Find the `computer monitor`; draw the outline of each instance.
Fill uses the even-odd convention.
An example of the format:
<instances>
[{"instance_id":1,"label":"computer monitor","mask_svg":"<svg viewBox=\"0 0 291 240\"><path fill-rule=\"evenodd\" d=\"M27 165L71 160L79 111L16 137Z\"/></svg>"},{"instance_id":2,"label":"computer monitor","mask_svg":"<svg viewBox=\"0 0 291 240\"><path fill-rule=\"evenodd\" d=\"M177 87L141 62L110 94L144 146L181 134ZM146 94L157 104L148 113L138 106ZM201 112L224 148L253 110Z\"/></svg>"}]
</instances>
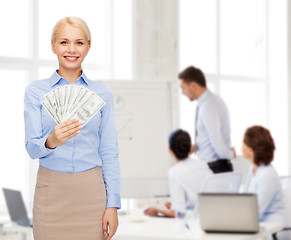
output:
<instances>
[{"instance_id":1,"label":"computer monitor","mask_svg":"<svg viewBox=\"0 0 291 240\"><path fill-rule=\"evenodd\" d=\"M207 232L222 232L245 233L255 233L259 232L260 228L259 223L259 218L257 196L256 194L225 193L198 193L199 210L200 224L202 229Z\"/></svg>"},{"instance_id":2,"label":"computer monitor","mask_svg":"<svg viewBox=\"0 0 291 240\"><path fill-rule=\"evenodd\" d=\"M17 190L15 190L3 188L4 198L5 196L6 203L11 220L11 221L15 222L19 225L24 226L32 226L31 220L28 218L27 213L21 192Z\"/></svg>"}]
</instances>

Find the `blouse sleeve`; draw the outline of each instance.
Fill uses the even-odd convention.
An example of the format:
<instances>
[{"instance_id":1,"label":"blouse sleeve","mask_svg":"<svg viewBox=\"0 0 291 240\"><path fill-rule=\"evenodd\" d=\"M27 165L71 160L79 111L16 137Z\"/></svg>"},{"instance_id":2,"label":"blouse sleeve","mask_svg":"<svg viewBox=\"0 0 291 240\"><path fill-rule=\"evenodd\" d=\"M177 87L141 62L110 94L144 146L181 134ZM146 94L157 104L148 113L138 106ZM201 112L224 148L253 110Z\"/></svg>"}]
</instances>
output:
<instances>
[{"instance_id":1,"label":"blouse sleeve","mask_svg":"<svg viewBox=\"0 0 291 240\"><path fill-rule=\"evenodd\" d=\"M37 159L45 156L49 154L55 150L49 149L45 147L45 143L47 138L48 137L43 135L41 120L41 106L39 98L34 90L32 85L29 85L26 90L24 98L24 110L25 132L25 146L27 151L29 155L32 159Z\"/></svg>"},{"instance_id":2,"label":"blouse sleeve","mask_svg":"<svg viewBox=\"0 0 291 240\"><path fill-rule=\"evenodd\" d=\"M258 179L257 182L256 191L258 199L259 213L260 219L263 217L266 212L267 209L270 205L275 197L275 195L277 191L277 182L274 176L269 175L264 175Z\"/></svg>"},{"instance_id":3,"label":"blouse sleeve","mask_svg":"<svg viewBox=\"0 0 291 240\"><path fill-rule=\"evenodd\" d=\"M112 207L117 207L118 209L121 207L120 194L121 177L120 170L120 165L117 140L115 124L114 116L113 99L110 91L105 100L105 104L101 111L101 121L99 129L100 142L99 149L99 154L101 158L102 162L102 168L104 180L107 192L107 208Z\"/></svg>"}]
</instances>

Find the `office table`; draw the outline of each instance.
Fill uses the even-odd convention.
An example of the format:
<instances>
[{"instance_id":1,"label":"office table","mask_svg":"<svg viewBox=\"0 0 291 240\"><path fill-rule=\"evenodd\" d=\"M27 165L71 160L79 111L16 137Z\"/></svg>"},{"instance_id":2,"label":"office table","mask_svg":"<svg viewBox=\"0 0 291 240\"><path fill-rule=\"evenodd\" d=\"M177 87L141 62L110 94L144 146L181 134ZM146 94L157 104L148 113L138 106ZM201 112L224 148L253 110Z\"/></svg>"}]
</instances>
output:
<instances>
[{"instance_id":1,"label":"office table","mask_svg":"<svg viewBox=\"0 0 291 240\"><path fill-rule=\"evenodd\" d=\"M259 233L255 234L229 234L205 233L200 227L198 220L190 222L190 230L177 231L177 224L176 219L166 218L146 217L138 222L131 221L130 217L126 216L119 216L119 227L116 234L113 239L116 240L183 240L246 240L265 239L269 235L276 232L280 231L284 226L277 224L261 224L262 229Z\"/></svg>"},{"instance_id":2,"label":"office table","mask_svg":"<svg viewBox=\"0 0 291 240\"><path fill-rule=\"evenodd\" d=\"M0 240L20 240L20 238L19 234L15 233L1 233L0 236Z\"/></svg>"},{"instance_id":3,"label":"office table","mask_svg":"<svg viewBox=\"0 0 291 240\"><path fill-rule=\"evenodd\" d=\"M208 234L201 230L200 226L198 221L193 221L189 223L191 230L177 231L177 224L176 219L166 218L162 218L146 217L142 219L144 221L132 221L130 217L126 216L119 216L119 227L116 234L113 238L115 240L249 240L264 239L270 234L280 231L284 226L277 224L261 224L263 230L256 234ZM32 228L28 227L23 227L15 225L7 225L3 227L3 232L14 234L18 234L21 240L32 240Z\"/></svg>"},{"instance_id":4,"label":"office table","mask_svg":"<svg viewBox=\"0 0 291 240\"><path fill-rule=\"evenodd\" d=\"M32 229L31 227L25 227L14 224L7 224L3 226L3 233L19 235L17 239L26 240L33 240ZM10 239L12 240L12 238Z\"/></svg>"}]
</instances>

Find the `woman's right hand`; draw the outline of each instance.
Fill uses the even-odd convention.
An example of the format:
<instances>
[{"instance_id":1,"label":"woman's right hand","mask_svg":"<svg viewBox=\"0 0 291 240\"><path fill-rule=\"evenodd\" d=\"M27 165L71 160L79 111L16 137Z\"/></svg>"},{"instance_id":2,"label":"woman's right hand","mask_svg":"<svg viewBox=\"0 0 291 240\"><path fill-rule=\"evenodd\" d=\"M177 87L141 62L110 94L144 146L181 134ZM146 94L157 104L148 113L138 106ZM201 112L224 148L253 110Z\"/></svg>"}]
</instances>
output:
<instances>
[{"instance_id":1,"label":"woman's right hand","mask_svg":"<svg viewBox=\"0 0 291 240\"><path fill-rule=\"evenodd\" d=\"M70 119L72 120L68 120L60 124L55 126L54 129L53 133L49 135L47 139L45 144L46 148L53 149L64 144L67 140L77 135L82 127L82 123L77 119Z\"/></svg>"}]
</instances>

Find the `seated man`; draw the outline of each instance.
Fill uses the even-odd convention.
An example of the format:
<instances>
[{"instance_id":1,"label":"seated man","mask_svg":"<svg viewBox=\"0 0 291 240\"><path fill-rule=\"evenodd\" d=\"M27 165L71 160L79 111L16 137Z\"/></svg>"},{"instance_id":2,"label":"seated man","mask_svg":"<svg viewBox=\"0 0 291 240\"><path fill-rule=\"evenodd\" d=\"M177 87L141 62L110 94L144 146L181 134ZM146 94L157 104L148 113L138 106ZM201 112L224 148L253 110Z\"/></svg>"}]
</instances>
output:
<instances>
[{"instance_id":1,"label":"seated man","mask_svg":"<svg viewBox=\"0 0 291 240\"><path fill-rule=\"evenodd\" d=\"M200 190L205 177L209 176L212 172L208 167L206 163L201 161L197 159L193 159L189 157L191 149L191 139L188 133L180 129L172 133L169 137L169 151L173 158L176 160L176 164L169 169L168 176L169 186L171 198L171 203L167 202L166 205L166 209L162 209L154 207L150 207L145 210L145 214L151 216L156 216L160 215L168 217L175 217L177 212L186 213L187 208L194 207L197 199L197 194Z\"/></svg>"}]
</instances>

